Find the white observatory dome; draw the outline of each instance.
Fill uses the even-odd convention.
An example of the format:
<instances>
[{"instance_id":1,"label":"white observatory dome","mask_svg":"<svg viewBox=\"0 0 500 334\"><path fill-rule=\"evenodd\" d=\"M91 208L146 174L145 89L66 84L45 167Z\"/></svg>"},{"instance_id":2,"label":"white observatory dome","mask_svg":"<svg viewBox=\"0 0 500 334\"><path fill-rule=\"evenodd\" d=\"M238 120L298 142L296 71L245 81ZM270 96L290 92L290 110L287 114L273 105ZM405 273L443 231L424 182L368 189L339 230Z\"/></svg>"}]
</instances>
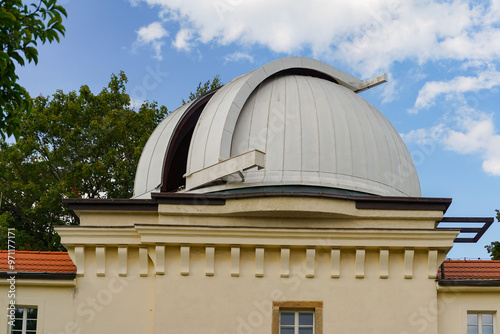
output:
<instances>
[{"instance_id":1,"label":"white observatory dome","mask_svg":"<svg viewBox=\"0 0 500 334\"><path fill-rule=\"evenodd\" d=\"M151 192L181 191L202 193L226 191L238 191L258 187L308 186L329 188L382 196L421 196L419 180L413 161L402 139L387 119L374 107L356 93L385 81L385 75L366 81L361 81L326 64L308 58L285 58L270 63L254 71L233 80L219 89L172 112L157 128L146 145L137 170L134 192L135 198L150 198Z\"/></svg>"}]
</instances>

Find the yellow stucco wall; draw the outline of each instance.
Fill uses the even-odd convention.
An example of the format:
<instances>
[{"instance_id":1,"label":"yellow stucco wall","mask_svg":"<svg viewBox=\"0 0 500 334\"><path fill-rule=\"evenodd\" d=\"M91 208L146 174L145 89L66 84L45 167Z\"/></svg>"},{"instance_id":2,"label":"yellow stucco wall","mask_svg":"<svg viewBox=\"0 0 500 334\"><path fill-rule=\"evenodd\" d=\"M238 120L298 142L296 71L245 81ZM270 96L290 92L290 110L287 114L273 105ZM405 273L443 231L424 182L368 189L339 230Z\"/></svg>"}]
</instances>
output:
<instances>
[{"instance_id":1,"label":"yellow stucco wall","mask_svg":"<svg viewBox=\"0 0 500 334\"><path fill-rule=\"evenodd\" d=\"M131 248L128 254L129 272L126 277L120 276L117 270L117 248L106 249L106 274L102 278L96 275L95 247L86 249L85 268L88 274L77 278L77 289L73 305L75 316L75 322L82 333L153 333L154 307L154 290L155 284L153 276L145 277L139 277L138 260L138 249Z\"/></svg>"},{"instance_id":2,"label":"yellow stucco wall","mask_svg":"<svg viewBox=\"0 0 500 334\"><path fill-rule=\"evenodd\" d=\"M36 306L38 309L38 314L37 333L54 334L72 333L74 328L74 296L75 290L70 281L56 280L29 280L17 279L15 286L15 300L18 306ZM2 279L0 286L0 309L7 310L11 299L8 297L10 285L6 283L6 279ZM8 319L5 315L0 318L0 333L7 333L8 327Z\"/></svg>"},{"instance_id":3,"label":"yellow stucco wall","mask_svg":"<svg viewBox=\"0 0 500 334\"><path fill-rule=\"evenodd\" d=\"M81 333L125 332L130 333L193 333L202 330L209 333L271 333L271 306L273 301L323 301L323 329L325 333L438 333L438 319L426 320L425 329L421 322L422 310L431 308L437 297L435 277L437 269L452 245L456 231L434 231L435 223L443 216L441 211L384 210L357 210L353 201L321 198L252 198L240 200L228 200L225 205L159 205L158 213L124 212L115 215L108 212L80 211L81 227L59 227L58 231L78 269L77 288L73 302L74 320Z\"/></svg>"},{"instance_id":4,"label":"yellow stucco wall","mask_svg":"<svg viewBox=\"0 0 500 334\"><path fill-rule=\"evenodd\" d=\"M324 333L418 333L411 325L415 312L421 307L427 307L436 296L435 282L427 277L427 255L417 251L414 267L414 278L405 280L403 273L403 252L394 251L390 256L389 279L379 278L378 251L366 251L365 278L355 278L355 250L346 250L341 253L341 277L331 278L329 249L317 249L315 274L314 278L306 278L305 260L305 249L291 249L289 278L280 277L280 250L274 249L266 250L265 259L264 277L255 277L254 249L244 249L241 255L240 277L230 277L230 248L216 249L216 259L215 276L205 276L205 259L203 249L194 248L191 255L190 276L179 275L179 261L170 261L165 276L157 276L156 313L155 326L159 329L169 329L183 333L193 332L197 328L206 328L208 333L271 333L271 301L324 301L323 315ZM436 320L420 333L438 333ZM177 249L167 249L167 257L175 258ZM174 303L164 302L173 299Z\"/></svg>"},{"instance_id":5,"label":"yellow stucco wall","mask_svg":"<svg viewBox=\"0 0 500 334\"><path fill-rule=\"evenodd\" d=\"M439 318L439 334L467 334L467 312L492 312L494 315L494 320L495 334L500 334L500 286L495 287L439 287L438 294L438 305L435 310Z\"/></svg>"}]
</instances>

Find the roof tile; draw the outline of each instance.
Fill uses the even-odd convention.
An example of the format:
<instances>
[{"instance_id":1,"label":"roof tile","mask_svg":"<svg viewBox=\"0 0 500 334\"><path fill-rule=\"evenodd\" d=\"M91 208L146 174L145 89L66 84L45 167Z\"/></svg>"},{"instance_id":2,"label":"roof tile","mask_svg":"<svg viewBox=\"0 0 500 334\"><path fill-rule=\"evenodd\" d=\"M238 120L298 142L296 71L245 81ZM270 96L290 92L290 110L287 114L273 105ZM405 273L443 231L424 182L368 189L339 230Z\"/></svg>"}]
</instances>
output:
<instances>
[{"instance_id":1,"label":"roof tile","mask_svg":"<svg viewBox=\"0 0 500 334\"><path fill-rule=\"evenodd\" d=\"M76 273L76 266L74 265L67 252L35 251L17 251L14 253L9 254L14 257L14 269L9 268L8 260L9 252L6 250L0 250L0 272L10 271L40 273Z\"/></svg>"},{"instance_id":2,"label":"roof tile","mask_svg":"<svg viewBox=\"0 0 500 334\"><path fill-rule=\"evenodd\" d=\"M443 264L444 266L444 279L464 279L471 280L469 279L490 280L500 280L500 260L445 260ZM438 271L438 279L442 279L441 270L441 266Z\"/></svg>"}]
</instances>

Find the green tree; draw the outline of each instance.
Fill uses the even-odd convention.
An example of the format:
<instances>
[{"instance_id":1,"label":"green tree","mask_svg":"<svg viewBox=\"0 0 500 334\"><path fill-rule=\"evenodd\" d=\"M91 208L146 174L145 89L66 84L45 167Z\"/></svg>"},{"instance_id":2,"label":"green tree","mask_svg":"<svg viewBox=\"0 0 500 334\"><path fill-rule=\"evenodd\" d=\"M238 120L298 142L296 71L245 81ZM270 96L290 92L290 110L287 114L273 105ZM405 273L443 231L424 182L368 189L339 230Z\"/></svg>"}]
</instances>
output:
<instances>
[{"instance_id":1,"label":"green tree","mask_svg":"<svg viewBox=\"0 0 500 334\"><path fill-rule=\"evenodd\" d=\"M211 80L207 80L203 85L200 81L195 92L190 92L188 100L186 102L183 98L182 103L185 104L188 102L192 101L202 96L208 92L212 90L220 87L224 85L223 84L221 80L219 75L215 75L213 79Z\"/></svg>"},{"instance_id":2,"label":"green tree","mask_svg":"<svg viewBox=\"0 0 500 334\"><path fill-rule=\"evenodd\" d=\"M486 245L485 247L493 260L500 260L500 243L499 241L495 241L490 244L491 245ZM496 210L497 215L496 217L498 222L500 222L500 210Z\"/></svg>"},{"instance_id":3,"label":"green tree","mask_svg":"<svg viewBox=\"0 0 500 334\"><path fill-rule=\"evenodd\" d=\"M167 114L167 109L154 103L144 103L136 113L130 106L130 98L125 92L126 76L122 71L119 76L112 75L110 82L99 94L94 95L87 86L82 86L78 92L63 93L59 91L49 98L40 96L35 99L32 113L21 117L21 137L13 144L0 140L0 189L2 196L0 211L0 229L1 247L5 249L6 228L15 228L17 249L46 250L62 249L58 236L54 231L54 226L77 223L62 203L62 198L128 198L132 196L135 171L143 148L152 131Z\"/></svg>"},{"instance_id":4,"label":"green tree","mask_svg":"<svg viewBox=\"0 0 500 334\"><path fill-rule=\"evenodd\" d=\"M17 83L19 78L16 74L16 63L22 66L27 62L38 63L38 52L36 48L38 42L46 43L60 40L59 35L64 35L65 29L62 23L62 16L67 17L67 13L63 7L58 5L56 0L42 0L38 3L27 4L20 0L0 0L0 111L0 133L2 138L13 135L18 138L21 132L20 125L22 114L31 111L33 103L26 89Z\"/></svg>"}]
</instances>

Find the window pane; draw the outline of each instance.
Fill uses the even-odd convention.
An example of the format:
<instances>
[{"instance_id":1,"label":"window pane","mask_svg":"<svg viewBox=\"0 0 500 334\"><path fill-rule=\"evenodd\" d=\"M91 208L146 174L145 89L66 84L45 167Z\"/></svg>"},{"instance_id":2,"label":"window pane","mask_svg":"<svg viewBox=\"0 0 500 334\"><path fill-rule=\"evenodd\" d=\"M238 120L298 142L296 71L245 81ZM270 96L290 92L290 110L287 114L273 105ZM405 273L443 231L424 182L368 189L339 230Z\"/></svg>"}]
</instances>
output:
<instances>
[{"instance_id":1,"label":"window pane","mask_svg":"<svg viewBox=\"0 0 500 334\"><path fill-rule=\"evenodd\" d=\"M37 309L35 308L28 308L27 311L27 318L30 319L36 319L37 317Z\"/></svg>"},{"instance_id":2,"label":"window pane","mask_svg":"<svg viewBox=\"0 0 500 334\"><path fill-rule=\"evenodd\" d=\"M313 325L313 313L311 312L299 312L299 325Z\"/></svg>"},{"instance_id":3,"label":"window pane","mask_svg":"<svg viewBox=\"0 0 500 334\"><path fill-rule=\"evenodd\" d=\"M281 312L281 316L280 323L282 325L294 325L295 313L293 312Z\"/></svg>"},{"instance_id":4,"label":"window pane","mask_svg":"<svg viewBox=\"0 0 500 334\"><path fill-rule=\"evenodd\" d=\"M15 311L15 317L17 318L21 318L22 320L23 314L23 309L21 308L16 308Z\"/></svg>"},{"instance_id":5,"label":"window pane","mask_svg":"<svg viewBox=\"0 0 500 334\"><path fill-rule=\"evenodd\" d=\"M27 323L27 329L30 330L36 330L36 320L28 320Z\"/></svg>"},{"instance_id":6,"label":"window pane","mask_svg":"<svg viewBox=\"0 0 500 334\"><path fill-rule=\"evenodd\" d=\"M486 314L482 314L482 324L491 324L489 325L493 324L493 314L489 313L484 313Z\"/></svg>"},{"instance_id":7,"label":"window pane","mask_svg":"<svg viewBox=\"0 0 500 334\"><path fill-rule=\"evenodd\" d=\"M313 334L313 330L312 327L310 328L299 328L299 334Z\"/></svg>"},{"instance_id":8,"label":"window pane","mask_svg":"<svg viewBox=\"0 0 500 334\"><path fill-rule=\"evenodd\" d=\"M476 313L471 313L467 314L467 324L469 325L473 325L478 324L478 314Z\"/></svg>"},{"instance_id":9,"label":"window pane","mask_svg":"<svg viewBox=\"0 0 500 334\"><path fill-rule=\"evenodd\" d=\"M293 327L289 328L284 328L282 327L280 331L280 334L294 334L294 329Z\"/></svg>"},{"instance_id":10,"label":"window pane","mask_svg":"<svg viewBox=\"0 0 500 334\"><path fill-rule=\"evenodd\" d=\"M482 326L482 334L493 334L493 326L491 325L485 325L487 326Z\"/></svg>"},{"instance_id":11,"label":"window pane","mask_svg":"<svg viewBox=\"0 0 500 334\"><path fill-rule=\"evenodd\" d=\"M22 330L22 319L16 319L14 323L14 329L17 329Z\"/></svg>"},{"instance_id":12,"label":"window pane","mask_svg":"<svg viewBox=\"0 0 500 334\"><path fill-rule=\"evenodd\" d=\"M478 334L478 327L476 326L468 326L467 329L467 334Z\"/></svg>"}]
</instances>

